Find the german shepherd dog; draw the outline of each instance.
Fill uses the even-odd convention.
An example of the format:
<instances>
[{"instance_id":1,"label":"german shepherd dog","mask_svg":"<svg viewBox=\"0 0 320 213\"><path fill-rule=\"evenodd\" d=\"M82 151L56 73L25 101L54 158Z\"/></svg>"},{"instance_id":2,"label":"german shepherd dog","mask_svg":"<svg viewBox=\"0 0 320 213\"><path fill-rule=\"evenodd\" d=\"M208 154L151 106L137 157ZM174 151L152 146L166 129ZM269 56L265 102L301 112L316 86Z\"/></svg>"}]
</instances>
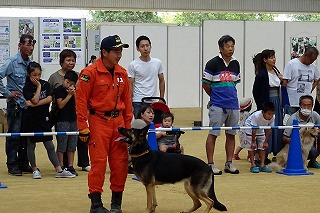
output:
<instances>
[{"instance_id":1,"label":"german shepherd dog","mask_svg":"<svg viewBox=\"0 0 320 213\"><path fill-rule=\"evenodd\" d=\"M185 189L188 194L193 200L193 207L188 210L182 212L187 213L193 212L202 206L200 200L202 200L207 206L205 213L209 213L212 207L220 211L227 211L227 208L217 200L214 189L214 176L210 167L203 161L195 157L191 156L174 153L169 153L150 150L146 137L149 129L150 125L143 124L146 127L135 128L134 124L138 119L132 123L132 129L119 128L119 133L125 136L127 138L120 140L129 143L129 153L132 159L133 167L135 174L140 180L146 188L147 196L147 204L146 213L154 213L157 203L155 192L155 185L172 184L183 180Z\"/></svg>"},{"instance_id":2,"label":"german shepherd dog","mask_svg":"<svg viewBox=\"0 0 320 213\"><path fill-rule=\"evenodd\" d=\"M302 154L302 158L305 170L306 169L307 171L307 159L310 151L315 142L316 139L318 135L318 128L312 127L304 127L299 130L300 135L300 139ZM273 162L268 165L268 167L275 171L281 171L286 167L288 156L289 146L291 145L287 144L283 147L283 148L276 156L276 162Z\"/></svg>"}]
</instances>

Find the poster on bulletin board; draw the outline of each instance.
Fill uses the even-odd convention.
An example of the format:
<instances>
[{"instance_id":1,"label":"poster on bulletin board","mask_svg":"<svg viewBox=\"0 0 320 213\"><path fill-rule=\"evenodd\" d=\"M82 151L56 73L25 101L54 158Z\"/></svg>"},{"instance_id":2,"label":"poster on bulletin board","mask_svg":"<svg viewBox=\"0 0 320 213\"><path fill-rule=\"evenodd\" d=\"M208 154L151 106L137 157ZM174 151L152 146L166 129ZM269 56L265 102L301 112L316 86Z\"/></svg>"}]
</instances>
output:
<instances>
[{"instance_id":1,"label":"poster on bulletin board","mask_svg":"<svg viewBox=\"0 0 320 213\"><path fill-rule=\"evenodd\" d=\"M317 36L298 36L294 37L291 37L290 40L291 44L290 45L291 49L290 50L291 55L291 59L296 58L298 58L304 54L306 49L309 47L317 47Z\"/></svg>"},{"instance_id":2,"label":"poster on bulletin board","mask_svg":"<svg viewBox=\"0 0 320 213\"><path fill-rule=\"evenodd\" d=\"M10 21L8 20L0 20L0 42L9 42L10 40Z\"/></svg>"},{"instance_id":3,"label":"poster on bulletin board","mask_svg":"<svg viewBox=\"0 0 320 213\"><path fill-rule=\"evenodd\" d=\"M32 19L27 18L25 19L19 19L19 36L20 38L22 34L26 34L34 36L34 20Z\"/></svg>"},{"instance_id":4,"label":"poster on bulletin board","mask_svg":"<svg viewBox=\"0 0 320 213\"><path fill-rule=\"evenodd\" d=\"M77 57L77 64L85 64L85 47L86 49L85 41L85 24L85 19L76 19L52 18L40 18L40 59L41 63L48 64L52 64L59 65L59 56L60 52L64 49L68 49L72 50L76 53Z\"/></svg>"}]
</instances>

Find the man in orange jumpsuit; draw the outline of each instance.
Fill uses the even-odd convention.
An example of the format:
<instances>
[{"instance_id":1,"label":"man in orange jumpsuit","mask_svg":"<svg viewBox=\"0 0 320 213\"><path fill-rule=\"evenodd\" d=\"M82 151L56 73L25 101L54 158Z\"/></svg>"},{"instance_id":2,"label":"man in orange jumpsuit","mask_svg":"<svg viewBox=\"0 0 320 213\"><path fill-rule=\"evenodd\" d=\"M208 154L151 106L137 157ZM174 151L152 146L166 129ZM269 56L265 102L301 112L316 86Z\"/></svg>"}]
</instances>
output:
<instances>
[{"instance_id":1,"label":"man in orange jumpsuit","mask_svg":"<svg viewBox=\"0 0 320 213\"><path fill-rule=\"evenodd\" d=\"M119 36L115 35L104 38L101 43L101 57L93 64L82 70L79 76L79 82L76 89L76 109L79 132L79 138L83 141L88 143L91 165L91 169L88 175L89 198L91 199L91 204L90 213L104 213L108 212L117 213L121 213L122 194L124 190L128 167L128 155L127 144L115 141L121 136L118 132L118 127L131 128L131 123L133 114L131 101L130 84L126 70L121 66L118 63L122 56L122 49L130 46L122 43ZM110 211L103 207L101 196L103 184L104 184L107 159L110 169L110 189L112 190L111 207Z\"/></svg>"}]
</instances>

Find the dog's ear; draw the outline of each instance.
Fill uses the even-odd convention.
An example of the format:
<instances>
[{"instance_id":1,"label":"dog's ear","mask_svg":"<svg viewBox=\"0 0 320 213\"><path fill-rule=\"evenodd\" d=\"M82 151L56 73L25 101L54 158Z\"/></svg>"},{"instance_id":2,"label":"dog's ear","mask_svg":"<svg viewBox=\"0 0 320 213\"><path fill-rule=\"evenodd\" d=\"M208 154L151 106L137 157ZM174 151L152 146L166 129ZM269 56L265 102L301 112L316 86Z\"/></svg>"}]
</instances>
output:
<instances>
[{"instance_id":1,"label":"dog's ear","mask_svg":"<svg viewBox=\"0 0 320 213\"><path fill-rule=\"evenodd\" d=\"M121 135L126 136L127 136L127 132L128 130L126 128L122 127L118 127L118 131Z\"/></svg>"},{"instance_id":2,"label":"dog's ear","mask_svg":"<svg viewBox=\"0 0 320 213\"><path fill-rule=\"evenodd\" d=\"M146 125L142 130L142 134L145 135L147 134L150 127L150 124Z\"/></svg>"},{"instance_id":3,"label":"dog's ear","mask_svg":"<svg viewBox=\"0 0 320 213\"><path fill-rule=\"evenodd\" d=\"M119 141L128 142L131 140L133 140L132 135L132 131L131 129L127 129L123 127L118 127L118 132L122 135L126 137L127 138L123 138Z\"/></svg>"}]
</instances>

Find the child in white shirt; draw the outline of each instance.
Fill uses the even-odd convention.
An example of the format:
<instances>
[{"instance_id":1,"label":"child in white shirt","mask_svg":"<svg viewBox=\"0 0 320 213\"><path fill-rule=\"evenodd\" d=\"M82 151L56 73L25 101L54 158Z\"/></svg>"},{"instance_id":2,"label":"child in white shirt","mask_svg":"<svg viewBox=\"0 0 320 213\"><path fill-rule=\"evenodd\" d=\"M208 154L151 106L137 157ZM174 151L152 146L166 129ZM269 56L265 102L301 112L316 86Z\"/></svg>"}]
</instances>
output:
<instances>
[{"instance_id":1,"label":"child in white shirt","mask_svg":"<svg viewBox=\"0 0 320 213\"><path fill-rule=\"evenodd\" d=\"M250 128L252 129L239 130L245 134L245 140L241 141L241 147L248 149L249 156L251 165L250 172L254 173L265 172L271 172L271 168L270 170L266 165L265 167L264 160L260 161L260 167L256 167L254 160L254 152L257 148L259 151L259 159L265 159L266 150L268 147L268 140L272 133L272 129L260 129ZM244 126L252 127L259 126L274 126L275 114L274 116L275 107L272 102L264 102L261 110L257 111L252 114L247 118Z\"/></svg>"}]
</instances>

